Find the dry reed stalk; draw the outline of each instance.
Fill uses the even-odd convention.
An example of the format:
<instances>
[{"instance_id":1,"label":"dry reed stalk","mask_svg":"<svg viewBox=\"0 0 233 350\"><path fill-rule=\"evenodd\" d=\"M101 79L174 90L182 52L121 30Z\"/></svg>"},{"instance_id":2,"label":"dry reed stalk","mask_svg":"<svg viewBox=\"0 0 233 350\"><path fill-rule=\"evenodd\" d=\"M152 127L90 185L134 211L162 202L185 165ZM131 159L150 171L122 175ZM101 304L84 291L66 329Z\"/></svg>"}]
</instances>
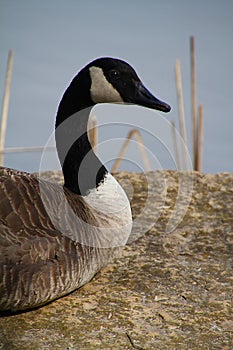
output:
<instances>
[{"instance_id":1,"label":"dry reed stalk","mask_svg":"<svg viewBox=\"0 0 233 350\"><path fill-rule=\"evenodd\" d=\"M7 124L8 110L9 106L10 90L11 81L13 65L13 59L14 55L13 50L9 50L6 74L5 85L3 101L2 112L1 120L0 141L0 150L3 151L4 149L6 130ZM4 165L4 156L2 151L0 154L0 165Z\"/></svg>"},{"instance_id":2,"label":"dry reed stalk","mask_svg":"<svg viewBox=\"0 0 233 350\"><path fill-rule=\"evenodd\" d=\"M95 153L96 154L97 154L98 136L97 120L96 116L92 114L90 118L89 117L88 126L88 136L92 147Z\"/></svg>"},{"instance_id":3,"label":"dry reed stalk","mask_svg":"<svg viewBox=\"0 0 233 350\"><path fill-rule=\"evenodd\" d=\"M198 109L198 120L197 137L197 164L196 169L197 171L201 171L202 169L202 162L203 144L203 125L204 127L203 118L203 105L200 105Z\"/></svg>"},{"instance_id":4,"label":"dry reed stalk","mask_svg":"<svg viewBox=\"0 0 233 350\"><path fill-rule=\"evenodd\" d=\"M128 134L126 139L115 162L113 166L111 171L112 173L116 173L118 169L124 155L131 139L135 134L135 136L137 140L139 149L141 153L142 158L144 163L145 169L146 171L150 171L151 169L150 163L145 150L142 139L140 133L137 129L132 129Z\"/></svg>"},{"instance_id":5,"label":"dry reed stalk","mask_svg":"<svg viewBox=\"0 0 233 350\"><path fill-rule=\"evenodd\" d=\"M44 148L46 147L40 146L35 146L33 147L15 147L5 148L2 150L0 150L0 155L3 154L16 153L33 152L53 151L57 150L55 146L51 146Z\"/></svg>"},{"instance_id":6,"label":"dry reed stalk","mask_svg":"<svg viewBox=\"0 0 233 350\"><path fill-rule=\"evenodd\" d=\"M186 128L185 123L184 104L183 100L182 83L182 79L181 74L180 63L178 59L176 62L175 70L176 76L176 85L178 102L179 114L179 116L180 130L183 141L182 148L183 159L184 169L188 171L188 162L187 151L186 147L187 145Z\"/></svg>"},{"instance_id":7,"label":"dry reed stalk","mask_svg":"<svg viewBox=\"0 0 233 350\"><path fill-rule=\"evenodd\" d=\"M197 168L197 120L196 113L197 115L196 108L196 82L195 61L195 39L192 35L190 38L190 45L191 65L191 95L192 115L192 131L193 151L193 165L195 171Z\"/></svg>"},{"instance_id":8,"label":"dry reed stalk","mask_svg":"<svg viewBox=\"0 0 233 350\"><path fill-rule=\"evenodd\" d=\"M173 144L175 155L176 163L178 171L179 170L181 170L180 159L179 150L178 145L176 132L175 123L173 120L171 124L172 126L172 134Z\"/></svg>"}]
</instances>

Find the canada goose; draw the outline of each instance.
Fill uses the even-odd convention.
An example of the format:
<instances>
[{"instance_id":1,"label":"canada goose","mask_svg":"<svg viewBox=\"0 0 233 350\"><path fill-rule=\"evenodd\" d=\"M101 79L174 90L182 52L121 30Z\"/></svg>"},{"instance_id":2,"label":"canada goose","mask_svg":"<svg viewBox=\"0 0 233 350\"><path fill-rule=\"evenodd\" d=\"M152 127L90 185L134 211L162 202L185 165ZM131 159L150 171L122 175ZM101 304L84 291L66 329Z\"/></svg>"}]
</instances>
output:
<instances>
[{"instance_id":1,"label":"canada goose","mask_svg":"<svg viewBox=\"0 0 233 350\"><path fill-rule=\"evenodd\" d=\"M96 156L89 142L87 132L87 123L91 108L98 103L125 103L136 104L165 112L170 112L170 106L154 97L143 85L133 68L122 60L111 58L99 58L90 63L79 72L72 81L63 96L57 111L55 134L57 150L64 177L64 186L49 182L27 173L1 167L0 199L0 311L16 311L37 307L71 292L87 282L105 265L115 256L126 242L131 232L132 220L129 202L124 191Z\"/></svg>"}]
</instances>

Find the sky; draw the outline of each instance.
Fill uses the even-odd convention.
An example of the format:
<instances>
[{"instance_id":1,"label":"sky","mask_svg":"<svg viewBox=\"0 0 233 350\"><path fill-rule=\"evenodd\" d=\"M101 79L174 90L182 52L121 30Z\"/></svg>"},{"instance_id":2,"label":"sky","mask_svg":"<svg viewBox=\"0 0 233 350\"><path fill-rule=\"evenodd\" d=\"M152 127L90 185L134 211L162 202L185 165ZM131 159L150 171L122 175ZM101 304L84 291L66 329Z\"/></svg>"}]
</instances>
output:
<instances>
[{"instance_id":1,"label":"sky","mask_svg":"<svg viewBox=\"0 0 233 350\"><path fill-rule=\"evenodd\" d=\"M217 0L183 0L107 1L43 0L39 2L35 0L0 0L0 90L3 97L7 56L10 48L14 49L14 62L5 147L42 146L53 143L53 132L57 106L65 89L75 74L84 66L96 57L109 56L124 59L134 67L144 83L155 95L173 106L169 115L134 106L101 105L95 107L93 112L97 118L99 126L99 152L101 159L111 167L120 150L127 133L134 127L140 130L151 164L152 169L176 169L171 133L171 120L178 126L178 110L174 68L176 60L180 59L188 143L191 157L190 53L189 48L191 35L195 36L196 58L197 102L204 105L203 171L209 173L233 171L233 26L233 0ZM39 168L52 169L58 166L56 153L46 152L44 154L38 153L9 154L5 156L5 166L28 171L38 171ZM136 143L132 142L121 166L123 170L143 171L144 167Z\"/></svg>"}]
</instances>

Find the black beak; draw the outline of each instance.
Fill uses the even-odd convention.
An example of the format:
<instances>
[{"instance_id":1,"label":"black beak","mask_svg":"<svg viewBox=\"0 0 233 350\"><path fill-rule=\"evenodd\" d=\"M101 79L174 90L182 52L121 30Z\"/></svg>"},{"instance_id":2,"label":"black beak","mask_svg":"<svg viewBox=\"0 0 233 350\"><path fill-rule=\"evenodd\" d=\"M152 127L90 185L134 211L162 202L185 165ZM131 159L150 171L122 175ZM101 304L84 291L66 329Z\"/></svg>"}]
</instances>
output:
<instances>
[{"instance_id":1,"label":"black beak","mask_svg":"<svg viewBox=\"0 0 233 350\"><path fill-rule=\"evenodd\" d=\"M165 112L170 112L171 108L168 104L158 99L154 96L152 94L140 81L136 81L138 82L135 82L135 95L132 101L129 102L131 102L138 105L150 108L150 109L154 109Z\"/></svg>"}]
</instances>

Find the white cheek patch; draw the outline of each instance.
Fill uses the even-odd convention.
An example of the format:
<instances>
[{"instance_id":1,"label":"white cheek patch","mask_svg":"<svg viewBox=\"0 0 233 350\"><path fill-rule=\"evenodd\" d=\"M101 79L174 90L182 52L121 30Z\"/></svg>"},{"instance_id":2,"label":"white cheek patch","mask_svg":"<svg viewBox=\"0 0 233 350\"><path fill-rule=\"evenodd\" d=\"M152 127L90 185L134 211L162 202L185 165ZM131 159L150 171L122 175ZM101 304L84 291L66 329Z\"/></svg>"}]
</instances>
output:
<instances>
[{"instance_id":1,"label":"white cheek patch","mask_svg":"<svg viewBox=\"0 0 233 350\"><path fill-rule=\"evenodd\" d=\"M92 100L95 103L122 103L124 102L119 93L112 85L112 84L108 82L104 74L102 69L98 67L91 67L89 68L91 80L91 87L90 91Z\"/></svg>"}]
</instances>

